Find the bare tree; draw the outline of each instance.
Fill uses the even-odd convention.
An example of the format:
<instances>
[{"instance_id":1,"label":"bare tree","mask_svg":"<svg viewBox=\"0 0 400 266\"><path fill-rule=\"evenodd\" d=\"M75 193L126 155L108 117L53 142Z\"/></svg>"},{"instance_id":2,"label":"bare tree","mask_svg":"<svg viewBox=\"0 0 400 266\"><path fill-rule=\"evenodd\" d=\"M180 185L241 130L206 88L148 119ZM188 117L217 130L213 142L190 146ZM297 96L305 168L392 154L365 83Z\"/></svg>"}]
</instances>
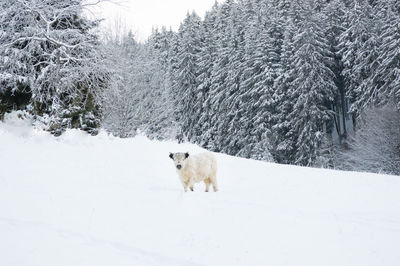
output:
<instances>
[{"instance_id":1,"label":"bare tree","mask_svg":"<svg viewBox=\"0 0 400 266\"><path fill-rule=\"evenodd\" d=\"M0 72L0 82L7 88L14 90L23 89L31 94L31 103L30 110L35 114L41 115L48 114L54 119L53 130L57 131L64 127L76 127L85 129L96 127L100 124L92 119L98 115L99 109L96 96L106 81L105 72L101 65L102 57L98 50L99 45L98 36L92 32L99 22L86 19L82 13L85 8L95 5L102 1L61 0L7 0L1 4L2 15L0 19L1 30L0 39L0 53L1 57ZM86 124L85 120L93 120Z\"/></svg>"},{"instance_id":2,"label":"bare tree","mask_svg":"<svg viewBox=\"0 0 400 266\"><path fill-rule=\"evenodd\" d=\"M356 135L349 142L349 150L342 151L339 155L341 163L340 168L350 170L374 172L400 175L400 114L395 105L391 103L379 108L369 108L363 113L360 119L359 128Z\"/></svg>"},{"instance_id":3,"label":"bare tree","mask_svg":"<svg viewBox=\"0 0 400 266\"><path fill-rule=\"evenodd\" d=\"M114 39L110 38L104 47L107 55L107 68L109 72L111 82L104 92L104 121L103 126L110 132L119 137L131 137L141 132L152 138L171 138L175 136L174 126L172 112L172 102L170 97L169 88L166 83L165 74L159 62L159 59L150 45L137 43L132 33L124 34L120 32L124 28L116 27L113 31ZM121 25L118 22L114 25Z\"/></svg>"}]
</instances>

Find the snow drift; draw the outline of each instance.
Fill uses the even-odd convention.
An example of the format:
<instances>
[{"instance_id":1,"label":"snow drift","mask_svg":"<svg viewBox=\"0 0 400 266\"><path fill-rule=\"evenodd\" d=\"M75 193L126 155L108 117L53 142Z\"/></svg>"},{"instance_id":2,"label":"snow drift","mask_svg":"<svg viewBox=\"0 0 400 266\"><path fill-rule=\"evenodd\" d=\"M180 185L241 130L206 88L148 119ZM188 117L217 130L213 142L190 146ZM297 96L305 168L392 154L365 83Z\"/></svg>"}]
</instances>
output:
<instances>
[{"instance_id":1,"label":"snow drift","mask_svg":"<svg viewBox=\"0 0 400 266\"><path fill-rule=\"evenodd\" d=\"M13 112L0 127L0 265L58 266L117 265L281 265L312 266L397 265L400 260L400 178L395 176L325 170L273 164L243 159L217 154L219 170L218 175L220 192L206 194L198 183L195 192L184 193L168 155L176 151L200 152L200 148L194 145L152 141L145 138L121 139L111 137L104 133L94 137L72 129L58 139L31 126L30 119L20 119Z\"/></svg>"}]
</instances>

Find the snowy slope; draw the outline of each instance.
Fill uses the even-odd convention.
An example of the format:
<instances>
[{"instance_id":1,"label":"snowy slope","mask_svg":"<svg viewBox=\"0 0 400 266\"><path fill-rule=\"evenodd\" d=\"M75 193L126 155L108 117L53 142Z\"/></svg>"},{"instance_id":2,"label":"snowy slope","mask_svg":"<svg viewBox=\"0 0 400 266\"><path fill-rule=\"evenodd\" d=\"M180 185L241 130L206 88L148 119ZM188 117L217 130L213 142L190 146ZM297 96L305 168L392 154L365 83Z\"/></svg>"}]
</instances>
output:
<instances>
[{"instance_id":1,"label":"snowy slope","mask_svg":"<svg viewBox=\"0 0 400 266\"><path fill-rule=\"evenodd\" d=\"M94 138L77 131L70 131L58 139L44 132L31 129L28 120L17 119L15 113L8 116L5 123L0 124L0 265L41 266L162 265L252 265L335 266L400 265L400 177L324 170L280 165L236 158L218 154L220 192L204 193L204 185L197 185L194 192L184 193L168 155L170 151L182 151L197 152L202 150L194 145L152 141L142 137L131 139L118 139L102 134Z\"/></svg>"}]
</instances>

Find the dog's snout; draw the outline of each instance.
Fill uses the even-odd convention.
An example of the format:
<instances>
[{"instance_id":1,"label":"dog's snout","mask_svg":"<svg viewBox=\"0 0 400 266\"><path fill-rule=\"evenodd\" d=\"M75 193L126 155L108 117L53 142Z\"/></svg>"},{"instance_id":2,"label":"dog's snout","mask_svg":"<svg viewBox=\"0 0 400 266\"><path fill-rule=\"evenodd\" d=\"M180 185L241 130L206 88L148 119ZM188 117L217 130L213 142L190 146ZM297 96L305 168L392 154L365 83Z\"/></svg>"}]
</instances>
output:
<instances>
[{"instance_id":1,"label":"dog's snout","mask_svg":"<svg viewBox=\"0 0 400 266\"><path fill-rule=\"evenodd\" d=\"M180 165L178 165L176 166L178 170L180 170L182 166Z\"/></svg>"}]
</instances>

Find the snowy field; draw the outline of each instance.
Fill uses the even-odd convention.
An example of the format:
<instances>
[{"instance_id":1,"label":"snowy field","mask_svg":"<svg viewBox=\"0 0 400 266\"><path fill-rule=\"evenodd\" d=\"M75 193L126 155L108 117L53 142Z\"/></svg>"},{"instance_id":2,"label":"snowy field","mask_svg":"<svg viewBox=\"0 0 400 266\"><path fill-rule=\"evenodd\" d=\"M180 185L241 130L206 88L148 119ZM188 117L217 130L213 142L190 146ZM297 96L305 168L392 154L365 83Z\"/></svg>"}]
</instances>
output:
<instances>
[{"instance_id":1,"label":"snowy field","mask_svg":"<svg viewBox=\"0 0 400 266\"><path fill-rule=\"evenodd\" d=\"M177 151L197 152L202 150L194 145L152 141L142 137L131 139L116 139L103 133L93 138L78 131L69 131L61 137L55 138L42 131L31 129L28 120L17 119L15 114L7 116L5 124L0 122L0 266L90 266L133 265L137 266L160 265L182 266L200 265L231 266L235 265L306 266L375 266L380 265L395 266L400 264L400 177L371 174L313 169L259 162L217 154L219 166L219 192L203 193L204 185L198 184L193 192L184 193L168 154Z\"/></svg>"}]
</instances>

